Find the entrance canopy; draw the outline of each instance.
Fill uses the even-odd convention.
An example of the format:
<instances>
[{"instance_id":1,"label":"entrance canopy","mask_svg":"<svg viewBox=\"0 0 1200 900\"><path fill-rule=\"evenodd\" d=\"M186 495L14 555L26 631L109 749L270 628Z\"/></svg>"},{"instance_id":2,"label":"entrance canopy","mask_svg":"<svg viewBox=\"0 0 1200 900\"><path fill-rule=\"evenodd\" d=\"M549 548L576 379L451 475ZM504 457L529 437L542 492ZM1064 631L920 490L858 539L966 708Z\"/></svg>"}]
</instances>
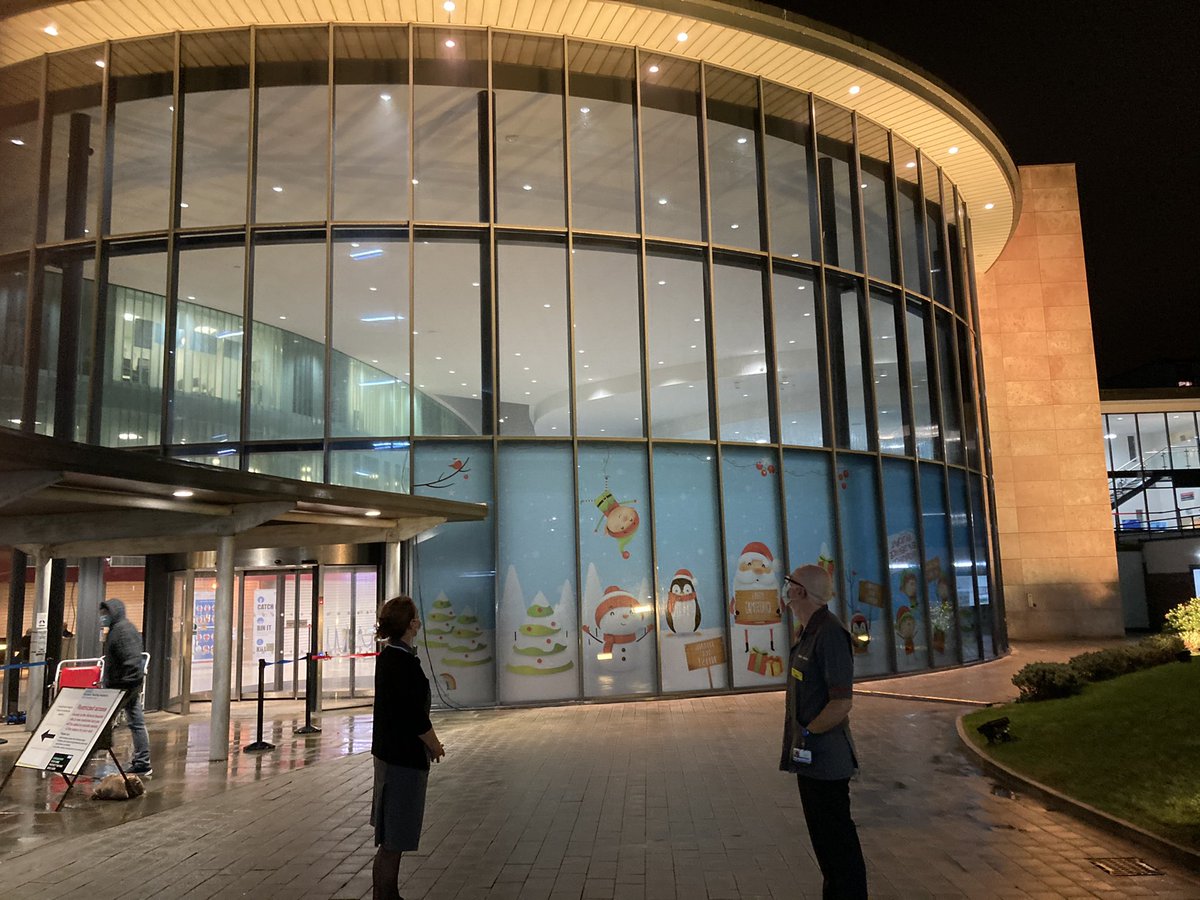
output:
<instances>
[{"instance_id":1,"label":"entrance canopy","mask_svg":"<svg viewBox=\"0 0 1200 900\"><path fill-rule=\"evenodd\" d=\"M476 521L487 516L486 505L304 482L211 467L153 456L142 452L86 446L0 428L0 546L11 546L44 558L177 553L215 550L221 537L233 536L235 549L402 541L447 521Z\"/></svg>"}]
</instances>

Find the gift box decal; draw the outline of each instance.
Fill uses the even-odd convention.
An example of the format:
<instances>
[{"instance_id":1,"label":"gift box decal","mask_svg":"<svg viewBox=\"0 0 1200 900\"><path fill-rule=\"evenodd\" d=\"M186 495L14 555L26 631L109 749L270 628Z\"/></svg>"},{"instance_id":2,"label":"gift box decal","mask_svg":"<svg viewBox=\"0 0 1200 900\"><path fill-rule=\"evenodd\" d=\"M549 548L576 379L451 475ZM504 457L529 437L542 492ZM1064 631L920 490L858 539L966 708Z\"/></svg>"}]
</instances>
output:
<instances>
[{"instance_id":1,"label":"gift box decal","mask_svg":"<svg viewBox=\"0 0 1200 900\"><path fill-rule=\"evenodd\" d=\"M781 656L768 653L756 647L752 647L747 661L747 670L757 674L773 677L782 675L783 669L783 662Z\"/></svg>"}]
</instances>

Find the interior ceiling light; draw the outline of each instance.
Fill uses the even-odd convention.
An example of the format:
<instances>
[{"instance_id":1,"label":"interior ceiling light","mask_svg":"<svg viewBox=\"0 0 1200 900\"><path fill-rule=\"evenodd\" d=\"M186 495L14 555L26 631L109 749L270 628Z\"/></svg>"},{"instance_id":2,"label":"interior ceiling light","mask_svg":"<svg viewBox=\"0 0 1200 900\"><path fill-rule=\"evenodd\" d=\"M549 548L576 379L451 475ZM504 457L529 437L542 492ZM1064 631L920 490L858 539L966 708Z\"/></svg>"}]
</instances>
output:
<instances>
[{"instance_id":1,"label":"interior ceiling light","mask_svg":"<svg viewBox=\"0 0 1200 900\"><path fill-rule=\"evenodd\" d=\"M914 161L910 161L906 164L906 168L911 169L916 167L916 162Z\"/></svg>"},{"instance_id":2,"label":"interior ceiling light","mask_svg":"<svg viewBox=\"0 0 1200 900\"><path fill-rule=\"evenodd\" d=\"M180 207L185 209L189 208L189 204L186 202L180 202Z\"/></svg>"},{"instance_id":3,"label":"interior ceiling light","mask_svg":"<svg viewBox=\"0 0 1200 900\"><path fill-rule=\"evenodd\" d=\"M861 89L860 85L853 85L849 87L848 92L851 95L856 95L860 93Z\"/></svg>"},{"instance_id":4,"label":"interior ceiling light","mask_svg":"<svg viewBox=\"0 0 1200 900\"><path fill-rule=\"evenodd\" d=\"M13 138L9 141L13 144L17 146L23 146L25 142L19 138Z\"/></svg>"},{"instance_id":5,"label":"interior ceiling light","mask_svg":"<svg viewBox=\"0 0 1200 900\"><path fill-rule=\"evenodd\" d=\"M188 498L194 496L194 492L190 490L181 489L173 492L173 496L177 498Z\"/></svg>"},{"instance_id":6,"label":"interior ceiling light","mask_svg":"<svg viewBox=\"0 0 1200 900\"><path fill-rule=\"evenodd\" d=\"M985 210L990 210L994 208L995 204L990 202L983 205Z\"/></svg>"},{"instance_id":7,"label":"interior ceiling light","mask_svg":"<svg viewBox=\"0 0 1200 900\"><path fill-rule=\"evenodd\" d=\"M455 10L456 6L453 0L447 0L443 4L443 8L445 12L451 13Z\"/></svg>"},{"instance_id":8,"label":"interior ceiling light","mask_svg":"<svg viewBox=\"0 0 1200 900\"><path fill-rule=\"evenodd\" d=\"M55 37L59 35L59 30L55 24L51 23L52 24L47 25L43 30L45 34Z\"/></svg>"},{"instance_id":9,"label":"interior ceiling light","mask_svg":"<svg viewBox=\"0 0 1200 900\"><path fill-rule=\"evenodd\" d=\"M655 74L659 72L659 67L656 65L651 65L648 70L651 74Z\"/></svg>"},{"instance_id":10,"label":"interior ceiling light","mask_svg":"<svg viewBox=\"0 0 1200 900\"><path fill-rule=\"evenodd\" d=\"M584 114L586 114L590 113L590 108L585 106L580 108L580 112Z\"/></svg>"},{"instance_id":11,"label":"interior ceiling light","mask_svg":"<svg viewBox=\"0 0 1200 900\"><path fill-rule=\"evenodd\" d=\"M688 40L688 36L687 32L681 31L676 36L677 42L684 42Z\"/></svg>"},{"instance_id":12,"label":"interior ceiling light","mask_svg":"<svg viewBox=\"0 0 1200 900\"><path fill-rule=\"evenodd\" d=\"M959 148L956 146L952 146L947 150L948 154L952 155L957 154Z\"/></svg>"},{"instance_id":13,"label":"interior ceiling light","mask_svg":"<svg viewBox=\"0 0 1200 900\"><path fill-rule=\"evenodd\" d=\"M279 192L283 192L283 187L279 185L276 185L272 187L273 191L278 193Z\"/></svg>"},{"instance_id":14,"label":"interior ceiling light","mask_svg":"<svg viewBox=\"0 0 1200 900\"><path fill-rule=\"evenodd\" d=\"M103 59L97 59L94 64L98 67L103 68L105 67L105 63Z\"/></svg>"},{"instance_id":15,"label":"interior ceiling light","mask_svg":"<svg viewBox=\"0 0 1200 900\"><path fill-rule=\"evenodd\" d=\"M737 143L740 144L744 144L748 142L748 138L747 138L743 136L738 138L737 139Z\"/></svg>"},{"instance_id":16,"label":"interior ceiling light","mask_svg":"<svg viewBox=\"0 0 1200 900\"><path fill-rule=\"evenodd\" d=\"M387 93L380 94L380 100L387 102L392 99L391 95Z\"/></svg>"},{"instance_id":17,"label":"interior ceiling light","mask_svg":"<svg viewBox=\"0 0 1200 900\"><path fill-rule=\"evenodd\" d=\"M381 511L376 509L370 509L363 512L364 516L369 517L377 517L381 515Z\"/></svg>"},{"instance_id":18,"label":"interior ceiling light","mask_svg":"<svg viewBox=\"0 0 1200 900\"><path fill-rule=\"evenodd\" d=\"M531 184L523 184L522 189L526 191L530 191L533 189Z\"/></svg>"},{"instance_id":19,"label":"interior ceiling light","mask_svg":"<svg viewBox=\"0 0 1200 900\"><path fill-rule=\"evenodd\" d=\"M444 42L444 46L448 48L453 48L456 46L456 42L452 39L448 39Z\"/></svg>"},{"instance_id":20,"label":"interior ceiling light","mask_svg":"<svg viewBox=\"0 0 1200 900\"><path fill-rule=\"evenodd\" d=\"M658 202L660 206L661 205L666 205L668 201L667 198L659 198Z\"/></svg>"}]
</instances>

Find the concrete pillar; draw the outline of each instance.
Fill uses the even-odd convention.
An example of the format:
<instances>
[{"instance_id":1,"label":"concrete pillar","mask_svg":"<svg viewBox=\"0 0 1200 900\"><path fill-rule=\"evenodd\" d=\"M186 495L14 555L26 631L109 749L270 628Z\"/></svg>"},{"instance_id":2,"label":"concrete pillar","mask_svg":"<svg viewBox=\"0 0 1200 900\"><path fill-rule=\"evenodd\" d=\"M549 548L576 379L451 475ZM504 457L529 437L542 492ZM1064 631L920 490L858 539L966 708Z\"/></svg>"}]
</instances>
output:
<instances>
[{"instance_id":1,"label":"concrete pillar","mask_svg":"<svg viewBox=\"0 0 1200 900\"><path fill-rule=\"evenodd\" d=\"M45 663L48 631L48 622L50 598L50 586L52 559L39 552L35 559L34 615L31 636L29 663ZM35 731L43 715L43 696L46 683L53 678L53 672L47 676L45 665L35 665L29 672L24 701L27 718L26 731Z\"/></svg>"},{"instance_id":2,"label":"concrete pillar","mask_svg":"<svg viewBox=\"0 0 1200 900\"><path fill-rule=\"evenodd\" d=\"M101 655L101 631L98 620L99 616L98 607L105 597L104 562L102 558L94 557L80 559L76 617L76 655L80 658L93 658Z\"/></svg>"},{"instance_id":3,"label":"concrete pillar","mask_svg":"<svg viewBox=\"0 0 1200 900\"><path fill-rule=\"evenodd\" d=\"M228 759L229 747L230 706L232 666L232 639L234 592L234 536L221 536L217 551L217 588L215 602L212 704L211 708L209 761L224 761Z\"/></svg>"}]
</instances>

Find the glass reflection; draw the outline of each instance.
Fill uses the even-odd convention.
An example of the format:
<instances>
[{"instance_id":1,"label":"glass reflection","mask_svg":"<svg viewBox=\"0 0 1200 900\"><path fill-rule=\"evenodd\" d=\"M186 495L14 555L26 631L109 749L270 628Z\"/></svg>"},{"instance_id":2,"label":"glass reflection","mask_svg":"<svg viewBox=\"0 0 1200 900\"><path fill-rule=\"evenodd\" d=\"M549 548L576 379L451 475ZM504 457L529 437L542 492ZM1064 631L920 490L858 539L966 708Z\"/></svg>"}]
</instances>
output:
<instances>
[{"instance_id":1,"label":"glass reflection","mask_svg":"<svg viewBox=\"0 0 1200 900\"><path fill-rule=\"evenodd\" d=\"M898 215L900 224L902 261L904 269L904 283L907 290L928 296L930 292L929 285L929 268L926 253L926 238L917 151L904 141L893 137L896 163L895 168L898 193Z\"/></svg>"},{"instance_id":2,"label":"glass reflection","mask_svg":"<svg viewBox=\"0 0 1200 900\"><path fill-rule=\"evenodd\" d=\"M902 396L904 392L903 373L897 337L898 332L895 301L891 295L872 290L870 301L874 379L877 430L880 450L885 453L902 454L906 453L906 433L904 421Z\"/></svg>"},{"instance_id":3,"label":"glass reflection","mask_svg":"<svg viewBox=\"0 0 1200 900\"><path fill-rule=\"evenodd\" d=\"M643 390L638 258L634 248L613 245L577 244L573 256L574 314L576 418L577 433L581 436L640 437L644 435L642 400Z\"/></svg>"},{"instance_id":4,"label":"glass reflection","mask_svg":"<svg viewBox=\"0 0 1200 900\"><path fill-rule=\"evenodd\" d=\"M911 377L913 401L913 425L917 455L926 459L938 459L939 424L934 414L937 409L934 374L930 366L927 351L929 336L929 320L926 305L910 297L906 308L909 367Z\"/></svg>"},{"instance_id":5,"label":"glass reflection","mask_svg":"<svg viewBox=\"0 0 1200 900\"><path fill-rule=\"evenodd\" d=\"M643 55L641 73L641 128L644 228L648 234L690 240L702 240L700 196L701 190L699 155L699 67L696 63Z\"/></svg>"},{"instance_id":6,"label":"glass reflection","mask_svg":"<svg viewBox=\"0 0 1200 900\"><path fill-rule=\"evenodd\" d=\"M112 48L110 95L115 101L112 123L112 200L110 230L114 233L160 230L168 226L171 153L175 119L173 93L174 41L170 37L132 43L115 43Z\"/></svg>"},{"instance_id":7,"label":"glass reflection","mask_svg":"<svg viewBox=\"0 0 1200 900\"><path fill-rule=\"evenodd\" d=\"M826 307L829 324L833 379L835 438L838 446L858 450L871 450L871 439L868 433L865 346L862 335L861 316L861 290L853 281L833 276L826 276Z\"/></svg>"},{"instance_id":8,"label":"glass reflection","mask_svg":"<svg viewBox=\"0 0 1200 900\"><path fill-rule=\"evenodd\" d=\"M33 241L38 175L38 140L36 135L39 100L42 88L41 63L40 59L0 68L0 180L6 187L0 194L0 253L29 246Z\"/></svg>"},{"instance_id":9,"label":"glass reflection","mask_svg":"<svg viewBox=\"0 0 1200 900\"><path fill-rule=\"evenodd\" d=\"M647 345L648 350L652 436L660 438L710 439L711 429L708 395L708 340L705 326L704 275L702 258L698 255L649 254L646 260Z\"/></svg>"},{"instance_id":10,"label":"glass reflection","mask_svg":"<svg viewBox=\"0 0 1200 900\"><path fill-rule=\"evenodd\" d=\"M825 264L861 271L861 251L857 238L857 188L853 176L853 126L851 112L815 99L817 138L817 168L820 192L821 222Z\"/></svg>"},{"instance_id":11,"label":"glass reflection","mask_svg":"<svg viewBox=\"0 0 1200 900\"><path fill-rule=\"evenodd\" d=\"M102 47L96 47L50 56L46 113L50 118L48 155L49 159L46 238L50 242L81 238L94 233L101 189L100 151L103 138L100 103L103 70L104 54Z\"/></svg>"},{"instance_id":12,"label":"glass reflection","mask_svg":"<svg viewBox=\"0 0 1200 900\"><path fill-rule=\"evenodd\" d=\"M805 270L792 271L776 268L773 280L775 329L777 393L779 408L780 438L784 444L819 446L824 445L822 371L822 343L819 339L819 326L817 304L817 288L812 273Z\"/></svg>"},{"instance_id":13,"label":"glass reflection","mask_svg":"<svg viewBox=\"0 0 1200 900\"><path fill-rule=\"evenodd\" d=\"M637 230L637 215L634 98L634 51L609 46L568 42L570 101L567 106L572 175L572 223L574 228L631 233Z\"/></svg>"},{"instance_id":14,"label":"glass reflection","mask_svg":"<svg viewBox=\"0 0 1200 900\"><path fill-rule=\"evenodd\" d=\"M891 282L899 281L894 251L894 233L896 214L891 188L891 167L887 132L879 126L860 118L857 125L859 148L861 191L866 241L868 273L874 278Z\"/></svg>"},{"instance_id":15,"label":"glass reflection","mask_svg":"<svg viewBox=\"0 0 1200 900\"><path fill-rule=\"evenodd\" d=\"M958 369L955 361L953 339L953 322L949 314L938 309L936 317L936 331L940 376L940 393L942 408L943 438L944 450L947 461L954 464L964 464L964 455L960 408L961 395L957 375Z\"/></svg>"},{"instance_id":16,"label":"glass reflection","mask_svg":"<svg viewBox=\"0 0 1200 900\"><path fill-rule=\"evenodd\" d=\"M89 437L89 411L94 409L90 399L92 358L96 345L95 271L93 247L88 246L70 250L51 251L41 258L40 267L42 297L34 430L39 433L82 442ZM112 346L111 340L105 340L99 347Z\"/></svg>"},{"instance_id":17,"label":"glass reflection","mask_svg":"<svg viewBox=\"0 0 1200 900\"><path fill-rule=\"evenodd\" d=\"M756 266L719 264L714 267L714 328L716 344L715 362L721 439L728 441L768 443L772 436L767 401L767 366L763 320L762 271Z\"/></svg>"},{"instance_id":18,"label":"glass reflection","mask_svg":"<svg viewBox=\"0 0 1200 900\"><path fill-rule=\"evenodd\" d=\"M773 254L793 258L820 259L820 248L815 238L820 233L818 213L814 200L817 192L815 170L812 161L808 95L764 82L767 186L771 224L770 239Z\"/></svg>"},{"instance_id":19,"label":"glass reflection","mask_svg":"<svg viewBox=\"0 0 1200 900\"><path fill-rule=\"evenodd\" d=\"M26 264L22 262L0 264L0 427L19 427L22 423L25 317L27 290Z\"/></svg>"},{"instance_id":20,"label":"glass reflection","mask_svg":"<svg viewBox=\"0 0 1200 900\"><path fill-rule=\"evenodd\" d=\"M759 226L760 216L758 190L758 101L757 80L751 77L708 67L706 74L708 165L711 226L714 243L756 249L760 248Z\"/></svg>"}]
</instances>

